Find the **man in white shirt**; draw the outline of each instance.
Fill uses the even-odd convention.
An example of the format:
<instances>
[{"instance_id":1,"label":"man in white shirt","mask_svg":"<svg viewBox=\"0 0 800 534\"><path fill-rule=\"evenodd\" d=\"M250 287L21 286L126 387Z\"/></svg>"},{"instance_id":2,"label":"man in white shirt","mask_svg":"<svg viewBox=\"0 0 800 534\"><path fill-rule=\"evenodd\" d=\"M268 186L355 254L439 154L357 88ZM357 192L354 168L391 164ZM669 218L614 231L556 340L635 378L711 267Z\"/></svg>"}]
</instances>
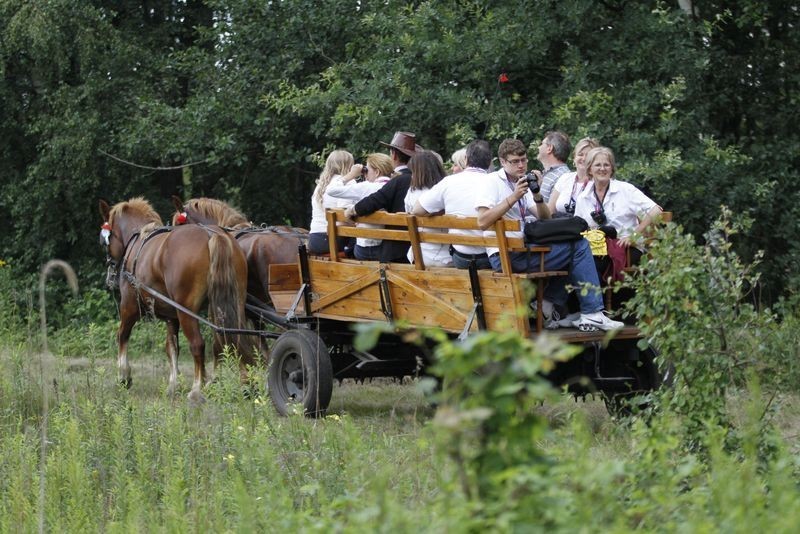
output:
<instances>
[{"instance_id":1,"label":"man in white shirt","mask_svg":"<svg viewBox=\"0 0 800 534\"><path fill-rule=\"evenodd\" d=\"M466 147L467 167L460 172L446 177L421 195L412 211L416 215L428 215L444 212L450 215L458 215L468 217L477 217L474 200L474 193L485 181L492 159L491 149L487 141L475 140ZM474 261L478 269L487 269L491 268L485 248L479 246L453 245L450 250L454 266L465 269L469 267L470 262ZM451 229L450 232L466 235L482 235L482 231Z\"/></svg>"}]
</instances>

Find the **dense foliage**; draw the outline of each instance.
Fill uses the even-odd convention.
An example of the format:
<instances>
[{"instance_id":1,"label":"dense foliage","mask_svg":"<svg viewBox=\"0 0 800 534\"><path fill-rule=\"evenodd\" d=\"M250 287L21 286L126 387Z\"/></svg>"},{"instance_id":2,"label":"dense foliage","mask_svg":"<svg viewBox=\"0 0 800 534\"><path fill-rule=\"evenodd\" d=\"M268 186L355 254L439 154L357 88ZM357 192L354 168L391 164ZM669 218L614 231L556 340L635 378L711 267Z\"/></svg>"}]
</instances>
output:
<instances>
[{"instance_id":1,"label":"dense foliage","mask_svg":"<svg viewBox=\"0 0 800 534\"><path fill-rule=\"evenodd\" d=\"M797 288L798 244L793 237L800 204L796 187L798 73L794 70L800 51L797 4L786 1L693 2L588 0L502 2L362 0L319 3L306 1L202 0L153 2L91 0L0 1L0 126L4 142L0 157L0 257L29 272L51 257L68 259L86 280L101 270L101 255L96 246L98 196L116 200L143 194L166 216L169 194L218 196L239 205L255 222L308 224L310 192L324 152L333 147L346 147L360 158L400 128L417 132L421 143L446 155L477 136L496 144L507 135L532 143L548 128L563 129L575 138L592 134L617 151L622 176L644 187L698 238L705 232L724 201L735 214L747 214L756 221L736 246L748 258L765 248L763 285L768 302Z\"/></svg>"}]
</instances>

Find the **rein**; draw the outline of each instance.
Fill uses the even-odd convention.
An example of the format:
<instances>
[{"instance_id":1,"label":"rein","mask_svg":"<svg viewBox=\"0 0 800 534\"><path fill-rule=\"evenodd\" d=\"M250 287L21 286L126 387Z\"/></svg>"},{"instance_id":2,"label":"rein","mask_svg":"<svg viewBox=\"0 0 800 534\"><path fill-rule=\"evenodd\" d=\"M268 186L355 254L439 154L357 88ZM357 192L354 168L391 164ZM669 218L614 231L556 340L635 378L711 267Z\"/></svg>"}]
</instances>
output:
<instances>
[{"instance_id":1,"label":"rein","mask_svg":"<svg viewBox=\"0 0 800 534\"><path fill-rule=\"evenodd\" d=\"M308 234L303 232L281 230L276 226L270 226L266 227L262 226L263 227L253 227L235 230L230 228L223 228L229 232L234 232L234 238L237 239L243 235L256 234L264 234L266 233L278 235L283 235L297 237L300 239L308 239Z\"/></svg>"}]
</instances>

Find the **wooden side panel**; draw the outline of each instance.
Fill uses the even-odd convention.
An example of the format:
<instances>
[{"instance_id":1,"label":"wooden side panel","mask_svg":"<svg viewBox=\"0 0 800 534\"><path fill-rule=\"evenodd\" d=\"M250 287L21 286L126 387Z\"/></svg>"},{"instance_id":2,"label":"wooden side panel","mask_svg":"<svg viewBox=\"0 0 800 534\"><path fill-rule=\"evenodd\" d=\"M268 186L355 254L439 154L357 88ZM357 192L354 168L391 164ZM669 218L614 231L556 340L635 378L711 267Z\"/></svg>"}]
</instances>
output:
<instances>
[{"instance_id":1,"label":"wooden side panel","mask_svg":"<svg viewBox=\"0 0 800 534\"><path fill-rule=\"evenodd\" d=\"M301 279L298 263L291 264L271 264L269 267L269 284L268 291L273 305L278 313L286 313L291 306L301 286ZM296 310L297 315L305 314L304 303L303 305L302 298Z\"/></svg>"},{"instance_id":2,"label":"wooden side panel","mask_svg":"<svg viewBox=\"0 0 800 534\"><path fill-rule=\"evenodd\" d=\"M439 268L423 271L415 269L413 265L381 264L374 262L344 262L336 263L312 260L310 264L312 293L312 309L315 316L352 321L387 321L381 303L380 281L382 268L388 288L392 315L395 321L404 321L417 326L437 326L453 333L461 332L474 306L467 270ZM527 334L527 318L516 318L515 313L520 303L521 291L514 286L519 282L506 277L495 276L489 271L483 271L479 275L488 328L495 330L516 328ZM477 332L477 319L471 329Z\"/></svg>"}]
</instances>

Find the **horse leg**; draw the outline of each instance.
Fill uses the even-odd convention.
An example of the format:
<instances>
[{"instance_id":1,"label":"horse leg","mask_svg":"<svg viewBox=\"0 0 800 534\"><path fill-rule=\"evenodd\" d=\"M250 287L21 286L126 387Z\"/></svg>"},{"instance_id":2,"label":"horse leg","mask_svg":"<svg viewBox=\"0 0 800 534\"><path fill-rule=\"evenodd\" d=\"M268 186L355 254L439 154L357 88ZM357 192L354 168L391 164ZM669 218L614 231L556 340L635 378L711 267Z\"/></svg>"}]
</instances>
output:
<instances>
[{"instance_id":1,"label":"horse leg","mask_svg":"<svg viewBox=\"0 0 800 534\"><path fill-rule=\"evenodd\" d=\"M178 319L185 336L189 343L189 347L194 360L194 378L192 388L188 396L189 400L193 403L198 404L204 402L205 398L202 393L202 388L206 380L205 363L205 343L200 331L199 325L197 320L181 312L178 312Z\"/></svg>"},{"instance_id":2,"label":"horse leg","mask_svg":"<svg viewBox=\"0 0 800 534\"><path fill-rule=\"evenodd\" d=\"M179 342L178 338L179 326L179 321L175 318L166 319L167 327L166 350L170 371L169 376L168 395L173 398L177 390L178 366Z\"/></svg>"},{"instance_id":3,"label":"horse leg","mask_svg":"<svg viewBox=\"0 0 800 534\"><path fill-rule=\"evenodd\" d=\"M119 380L126 388L130 388L132 383L131 372L131 368L128 361L127 348L132 329L139 317L138 310L134 301L133 310L128 303L122 302L120 308L120 325L117 333L118 351L118 360Z\"/></svg>"}]
</instances>

